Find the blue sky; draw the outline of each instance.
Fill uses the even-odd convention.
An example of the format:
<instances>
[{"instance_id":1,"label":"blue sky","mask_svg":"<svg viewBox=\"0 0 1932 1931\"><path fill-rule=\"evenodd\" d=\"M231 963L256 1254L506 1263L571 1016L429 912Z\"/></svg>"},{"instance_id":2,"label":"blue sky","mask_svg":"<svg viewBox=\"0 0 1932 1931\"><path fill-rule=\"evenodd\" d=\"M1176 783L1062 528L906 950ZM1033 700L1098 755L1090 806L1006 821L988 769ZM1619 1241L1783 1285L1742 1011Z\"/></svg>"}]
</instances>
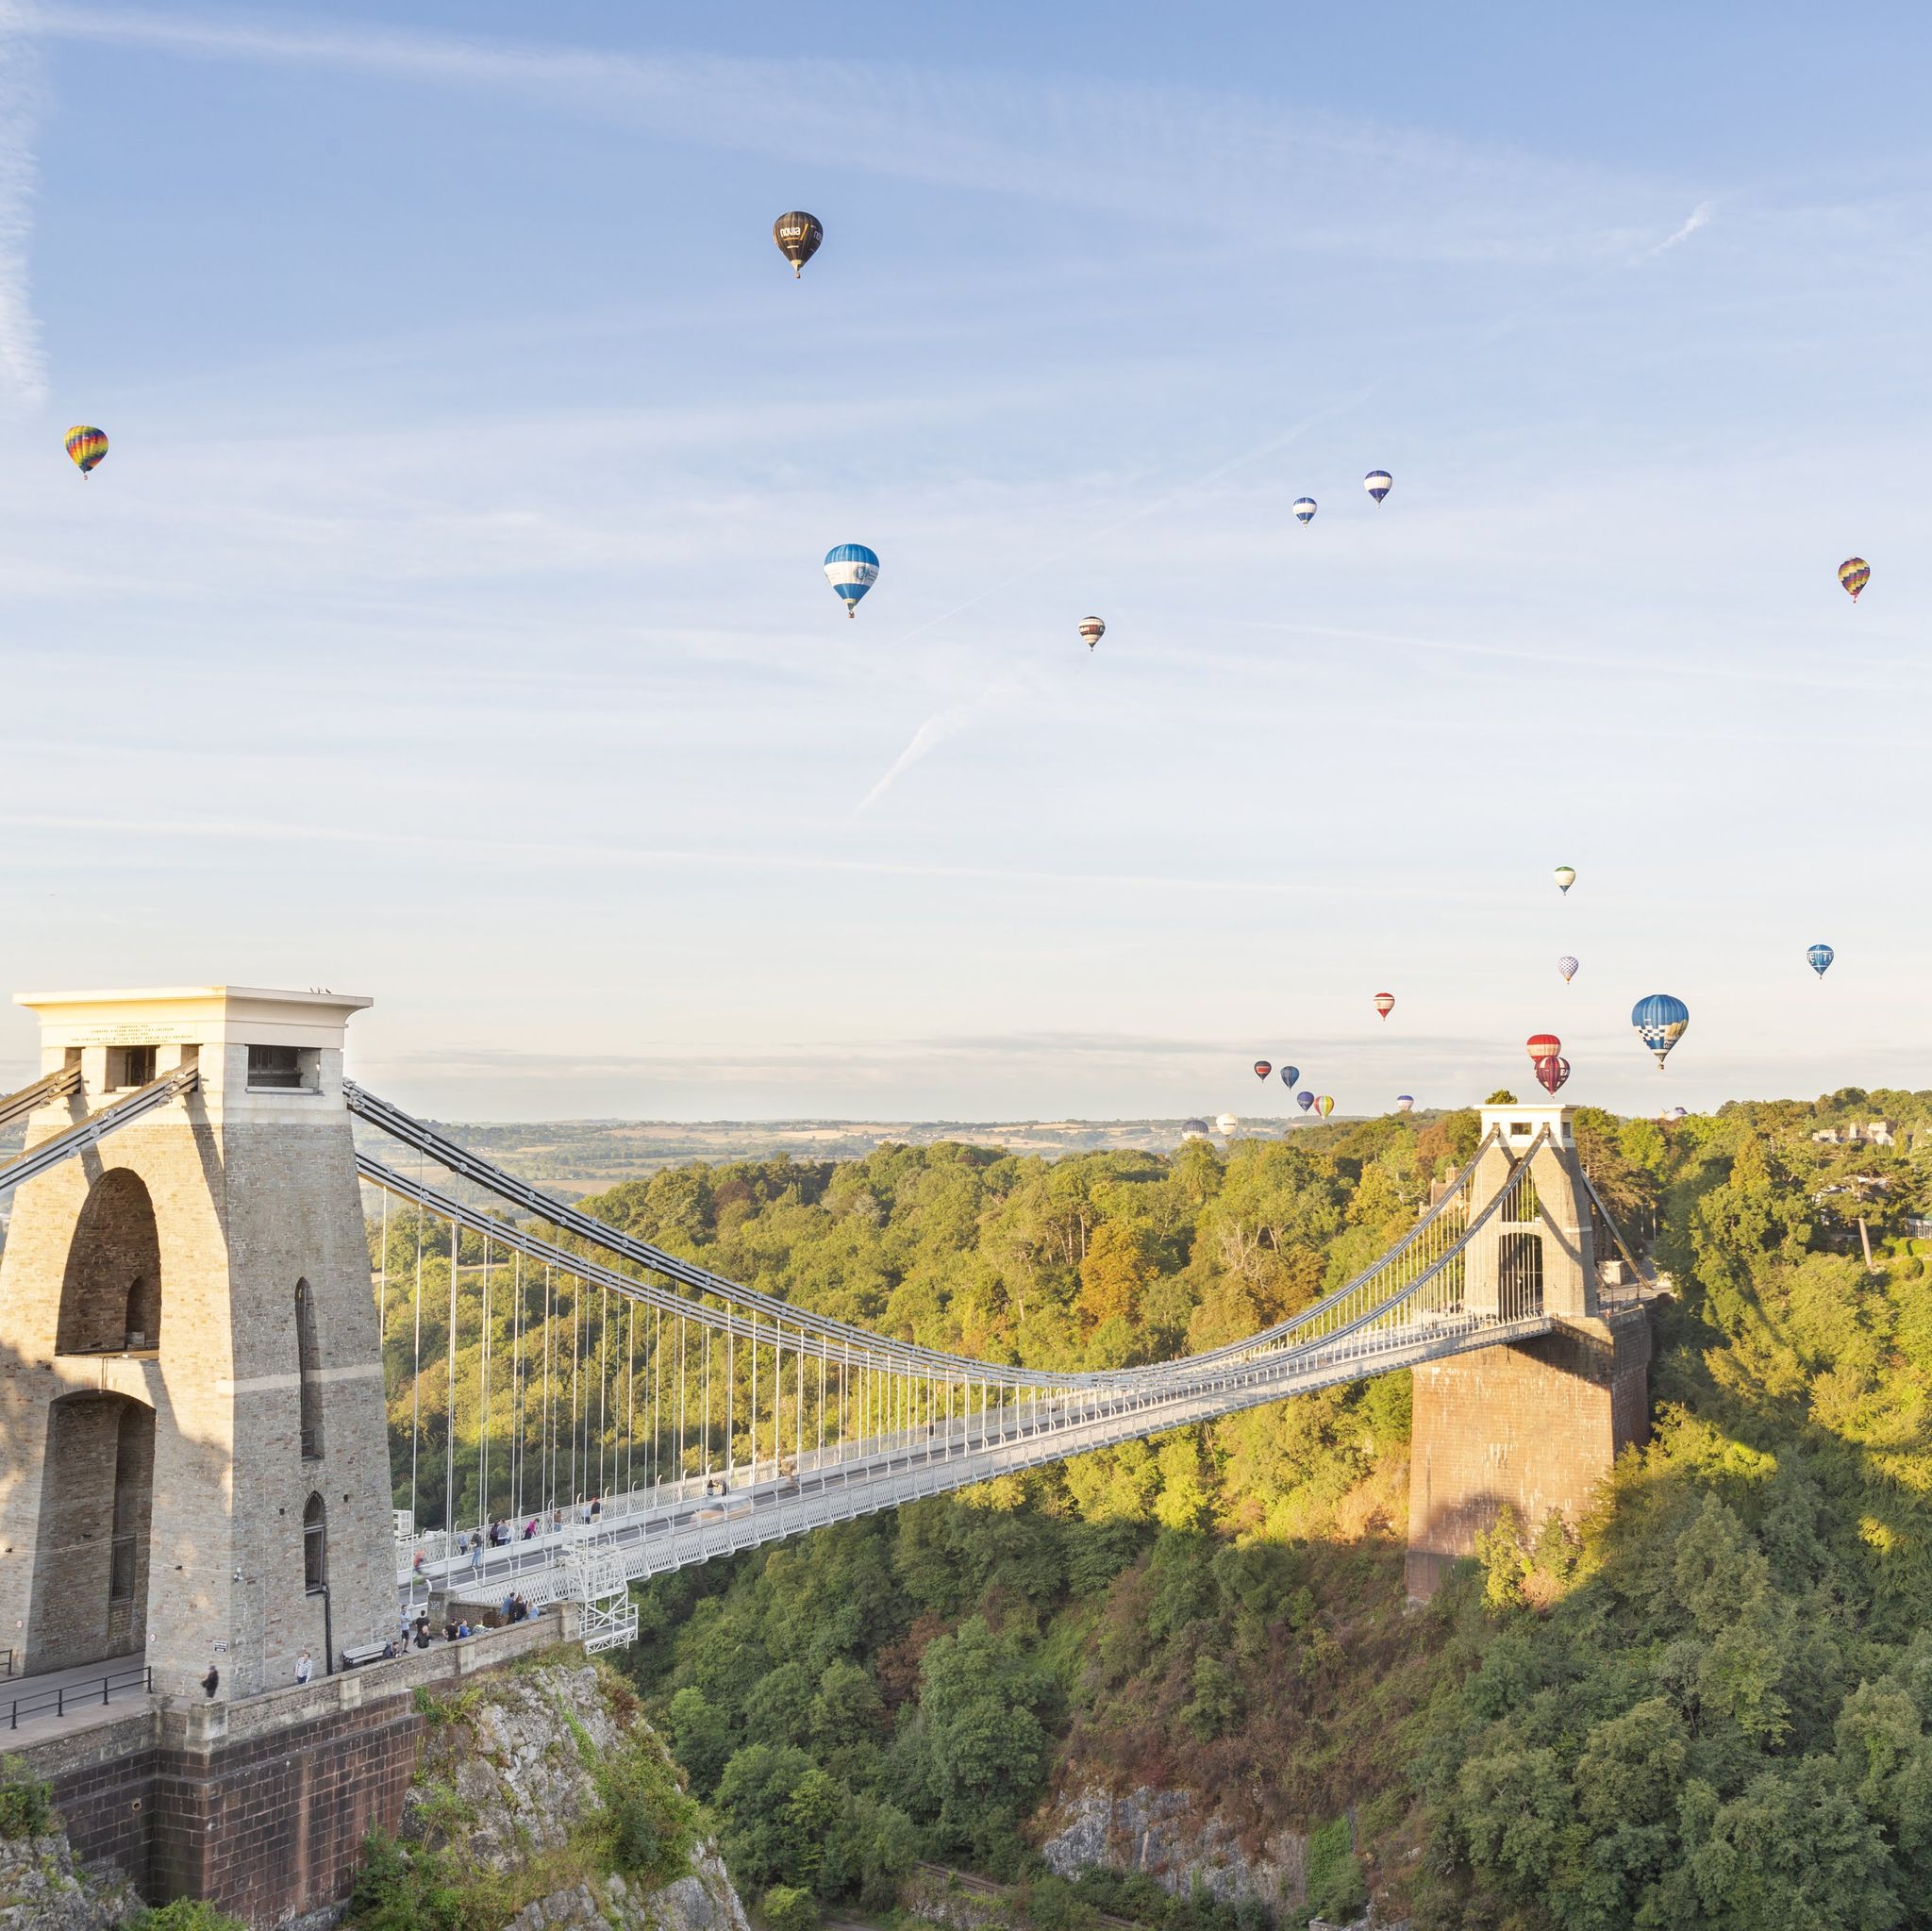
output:
<instances>
[{"instance_id":1,"label":"blue sky","mask_svg":"<svg viewBox=\"0 0 1932 1931\"><path fill-rule=\"evenodd\" d=\"M1920 506L1932 182L1918 97L1932 22L1881 8L1849 44L1815 8L1626 8L1582 23L1547 8L83 8L0 3L0 983L319 983L376 995L356 1034L365 1078L443 1115L1046 1117L1284 1109L1246 1064L1291 1057L1348 1112L1524 1086L1528 1031L1563 1035L1576 1098L1630 1109L1932 1077L1924 842L1932 576ZM1632 999L1662 989L1690 1003L1692 1027L1661 1077L1627 1029ZM881 583L848 624L817 566L841 540L880 551ZM768 236L784 208L821 215L826 245L796 283ZM83 483L58 444L83 420L113 438L108 464ZM1874 571L1856 610L1834 579L1855 550ZM28 1060L29 1025L0 1018L0 1063ZM1822 937L1840 955L1822 986L1802 955ZM1110 625L1091 658L1074 633L1090 609ZM1359 486L1374 465L1397 479L1379 511Z\"/></svg>"}]
</instances>

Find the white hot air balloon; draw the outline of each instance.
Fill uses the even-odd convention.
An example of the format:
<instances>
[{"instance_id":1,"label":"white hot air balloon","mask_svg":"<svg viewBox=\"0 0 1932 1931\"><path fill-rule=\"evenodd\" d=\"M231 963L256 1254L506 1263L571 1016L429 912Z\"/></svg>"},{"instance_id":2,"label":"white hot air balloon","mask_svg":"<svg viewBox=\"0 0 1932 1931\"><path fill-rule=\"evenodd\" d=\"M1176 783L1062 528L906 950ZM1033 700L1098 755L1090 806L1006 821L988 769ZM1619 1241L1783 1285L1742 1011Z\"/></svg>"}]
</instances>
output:
<instances>
[{"instance_id":1,"label":"white hot air balloon","mask_svg":"<svg viewBox=\"0 0 1932 1931\"><path fill-rule=\"evenodd\" d=\"M1100 617L1091 615L1082 619L1078 625L1078 634L1088 644L1091 651L1105 634L1108 626Z\"/></svg>"}]
</instances>

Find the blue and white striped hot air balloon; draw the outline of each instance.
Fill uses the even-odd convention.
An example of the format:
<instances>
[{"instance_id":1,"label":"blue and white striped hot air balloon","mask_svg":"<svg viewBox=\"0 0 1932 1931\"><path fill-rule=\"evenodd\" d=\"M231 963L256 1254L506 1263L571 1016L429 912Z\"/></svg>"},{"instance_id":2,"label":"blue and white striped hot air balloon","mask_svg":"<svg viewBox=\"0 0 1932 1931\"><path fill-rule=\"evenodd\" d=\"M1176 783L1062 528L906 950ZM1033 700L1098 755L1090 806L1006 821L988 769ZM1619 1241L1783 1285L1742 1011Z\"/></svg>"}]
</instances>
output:
<instances>
[{"instance_id":1,"label":"blue and white striped hot air balloon","mask_svg":"<svg viewBox=\"0 0 1932 1931\"><path fill-rule=\"evenodd\" d=\"M1821 979L1833 961L1835 955L1833 947L1822 941L1810 946L1807 951L1807 961Z\"/></svg>"},{"instance_id":2,"label":"blue and white striped hot air balloon","mask_svg":"<svg viewBox=\"0 0 1932 1931\"><path fill-rule=\"evenodd\" d=\"M1392 477L1389 472L1377 469L1368 473L1364 479L1364 487L1377 505L1383 501L1392 487Z\"/></svg>"},{"instance_id":3,"label":"blue and white striped hot air balloon","mask_svg":"<svg viewBox=\"0 0 1932 1931\"><path fill-rule=\"evenodd\" d=\"M834 546L826 555L824 567L828 580L838 595L844 601L848 618L855 616L857 605L878 578L880 564L877 555L866 545L847 542Z\"/></svg>"},{"instance_id":4,"label":"blue and white striped hot air balloon","mask_svg":"<svg viewBox=\"0 0 1932 1931\"><path fill-rule=\"evenodd\" d=\"M1406 1093L1397 1095L1395 1105L1396 1110L1400 1113L1407 1113L1412 1110L1414 1104L1413 1096Z\"/></svg>"},{"instance_id":5,"label":"blue and white striped hot air balloon","mask_svg":"<svg viewBox=\"0 0 1932 1931\"><path fill-rule=\"evenodd\" d=\"M1298 521L1305 526L1309 524L1317 511L1317 502L1310 496L1302 496L1296 500L1292 506L1292 512Z\"/></svg>"}]
</instances>

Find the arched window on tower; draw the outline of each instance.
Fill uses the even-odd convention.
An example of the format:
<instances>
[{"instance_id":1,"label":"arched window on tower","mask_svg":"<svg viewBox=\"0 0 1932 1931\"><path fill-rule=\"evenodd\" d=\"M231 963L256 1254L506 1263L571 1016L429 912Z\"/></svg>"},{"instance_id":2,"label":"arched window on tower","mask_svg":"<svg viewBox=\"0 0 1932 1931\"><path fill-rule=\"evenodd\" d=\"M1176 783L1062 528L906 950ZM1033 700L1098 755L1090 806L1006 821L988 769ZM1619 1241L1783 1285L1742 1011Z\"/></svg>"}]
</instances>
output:
<instances>
[{"instance_id":1,"label":"arched window on tower","mask_svg":"<svg viewBox=\"0 0 1932 1931\"><path fill-rule=\"evenodd\" d=\"M306 1592L312 1594L325 1591L327 1581L326 1507L320 1492L310 1494L304 1512L304 1565Z\"/></svg>"},{"instance_id":2,"label":"arched window on tower","mask_svg":"<svg viewBox=\"0 0 1932 1931\"><path fill-rule=\"evenodd\" d=\"M298 1350L301 1455L304 1459L319 1459L323 1453L323 1426L320 1351L312 1291L305 1279L298 1280L295 1292L295 1307Z\"/></svg>"},{"instance_id":3,"label":"arched window on tower","mask_svg":"<svg viewBox=\"0 0 1932 1931\"><path fill-rule=\"evenodd\" d=\"M125 1325L126 1349L130 1351L141 1351L158 1348L159 1311L158 1281L148 1273L143 1273L133 1278L127 1292Z\"/></svg>"}]
</instances>

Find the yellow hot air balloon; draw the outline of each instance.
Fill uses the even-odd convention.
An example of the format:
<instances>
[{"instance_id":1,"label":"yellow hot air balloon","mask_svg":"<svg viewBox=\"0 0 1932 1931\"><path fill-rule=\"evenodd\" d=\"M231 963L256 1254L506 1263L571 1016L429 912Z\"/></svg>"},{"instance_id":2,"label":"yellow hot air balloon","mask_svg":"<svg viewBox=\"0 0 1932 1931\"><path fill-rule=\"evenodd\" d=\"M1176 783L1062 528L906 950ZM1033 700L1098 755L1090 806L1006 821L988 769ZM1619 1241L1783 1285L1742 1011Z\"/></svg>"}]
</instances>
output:
<instances>
[{"instance_id":1,"label":"yellow hot air balloon","mask_svg":"<svg viewBox=\"0 0 1932 1931\"><path fill-rule=\"evenodd\" d=\"M1839 580L1855 603L1871 576L1871 567L1862 558L1853 557L1842 563L1839 570Z\"/></svg>"},{"instance_id":2,"label":"yellow hot air balloon","mask_svg":"<svg viewBox=\"0 0 1932 1931\"><path fill-rule=\"evenodd\" d=\"M65 437L66 452L85 476L96 467L108 453L108 440L101 429L88 425L76 425L70 428Z\"/></svg>"},{"instance_id":3,"label":"yellow hot air balloon","mask_svg":"<svg viewBox=\"0 0 1932 1931\"><path fill-rule=\"evenodd\" d=\"M1316 1104L1316 1107L1324 1119L1334 1112L1335 1100L1331 1095L1324 1094L1318 1097Z\"/></svg>"}]
</instances>

